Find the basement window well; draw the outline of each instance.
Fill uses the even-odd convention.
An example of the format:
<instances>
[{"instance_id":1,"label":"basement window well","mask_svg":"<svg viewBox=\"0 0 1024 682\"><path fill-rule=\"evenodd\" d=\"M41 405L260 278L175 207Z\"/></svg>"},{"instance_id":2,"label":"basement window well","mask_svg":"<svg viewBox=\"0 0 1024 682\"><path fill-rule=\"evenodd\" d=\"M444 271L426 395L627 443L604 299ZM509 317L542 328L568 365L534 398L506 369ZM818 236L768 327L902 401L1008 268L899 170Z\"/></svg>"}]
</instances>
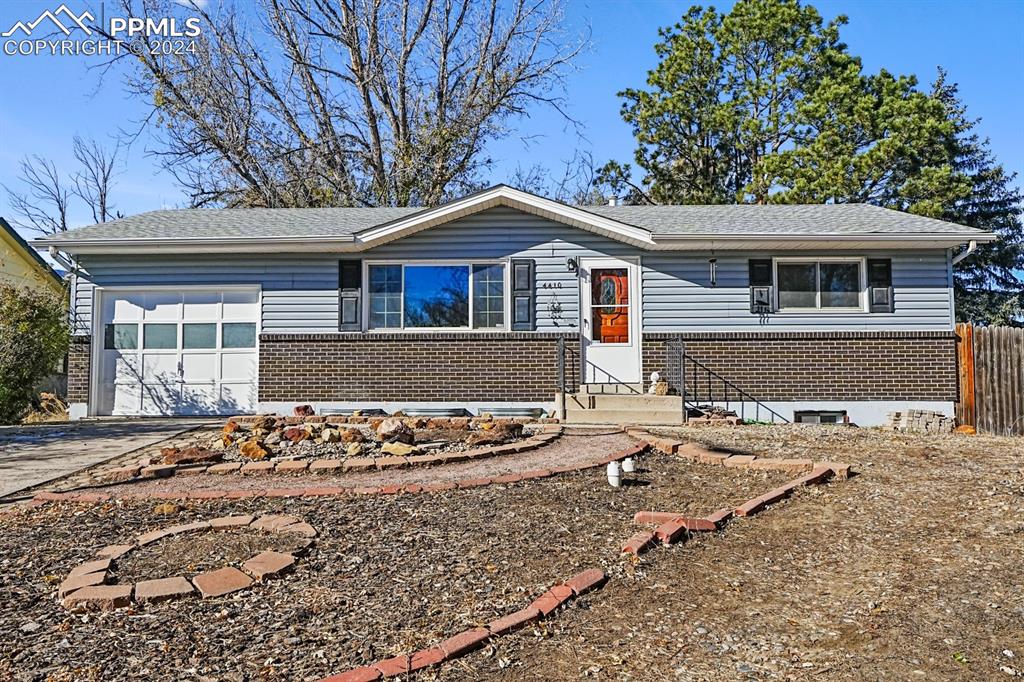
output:
<instances>
[{"instance_id":1,"label":"basement window well","mask_svg":"<svg viewBox=\"0 0 1024 682\"><path fill-rule=\"evenodd\" d=\"M847 412L844 410L806 410L806 411L794 411L794 423L819 424L839 424L848 422Z\"/></svg>"}]
</instances>

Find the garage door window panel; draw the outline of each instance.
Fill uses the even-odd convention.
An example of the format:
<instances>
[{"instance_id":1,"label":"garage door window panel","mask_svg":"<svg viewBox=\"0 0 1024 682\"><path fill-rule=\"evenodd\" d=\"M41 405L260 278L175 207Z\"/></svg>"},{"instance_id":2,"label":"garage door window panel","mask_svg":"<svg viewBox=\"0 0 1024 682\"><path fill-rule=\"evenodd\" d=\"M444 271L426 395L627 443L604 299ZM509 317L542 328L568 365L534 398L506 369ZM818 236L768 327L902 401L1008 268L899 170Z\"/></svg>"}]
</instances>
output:
<instances>
[{"instance_id":1,"label":"garage door window panel","mask_svg":"<svg viewBox=\"0 0 1024 682\"><path fill-rule=\"evenodd\" d=\"M148 323L143 325L143 350L173 350L177 349L178 341L177 337L178 331L178 324L152 324Z\"/></svg>"},{"instance_id":2,"label":"garage door window panel","mask_svg":"<svg viewBox=\"0 0 1024 682\"><path fill-rule=\"evenodd\" d=\"M256 347L256 325L253 323L223 323L223 334L222 347L226 349L251 349Z\"/></svg>"},{"instance_id":3,"label":"garage door window panel","mask_svg":"<svg viewBox=\"0 0 1024 682\"><path fill-rule=\"evenodd\" d=\"M182 347L185 349L212 349L216 348L217 335L217 327L216 323L185 323L183 326L183 332Z\"/></svg>"}]
</instances>

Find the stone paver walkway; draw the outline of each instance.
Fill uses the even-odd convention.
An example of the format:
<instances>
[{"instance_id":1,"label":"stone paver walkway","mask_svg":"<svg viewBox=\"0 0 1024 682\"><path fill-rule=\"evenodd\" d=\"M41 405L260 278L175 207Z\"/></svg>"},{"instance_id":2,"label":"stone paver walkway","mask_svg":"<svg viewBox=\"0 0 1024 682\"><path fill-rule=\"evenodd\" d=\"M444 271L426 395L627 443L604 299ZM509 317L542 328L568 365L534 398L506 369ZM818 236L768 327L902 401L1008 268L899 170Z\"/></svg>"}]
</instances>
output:
<instances>
[{"instance_id":1,"label":"stone paver walkway","mask_svg":"<svg viewBox=\"0 0 1024 682\"><path fill-rule=\"evenodd\" d=\"M209 420L156 419L109 420L9 427L0 427L0 503L7 501L3 499L21 491L73 473L79 470L174 437L199 426L218 423Z\"/></svg>"}]
</instances>

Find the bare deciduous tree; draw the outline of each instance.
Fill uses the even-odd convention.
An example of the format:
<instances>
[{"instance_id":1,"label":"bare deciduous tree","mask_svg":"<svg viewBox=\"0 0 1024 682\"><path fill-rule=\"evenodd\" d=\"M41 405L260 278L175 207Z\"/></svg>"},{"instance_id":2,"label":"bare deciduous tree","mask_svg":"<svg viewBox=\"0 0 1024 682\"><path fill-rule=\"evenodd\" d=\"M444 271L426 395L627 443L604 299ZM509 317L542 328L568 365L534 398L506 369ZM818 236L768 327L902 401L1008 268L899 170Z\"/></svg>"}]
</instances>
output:
<instances>
[{"instance_id":1,"label":"bare deciduous tree","mask_svg":"<svg viewBox=\"0 0 1024 682\"><path fill-rule=\"evenodd\" d=\"M119 216L115 211L111 202L110 193L117 160L121 150L121 144L118 140L112 149L105 148L94 140L86 141L76 135L73 142L73 153L80 167L73 179L74 192L90 209L95 223L102 223Z\"/></svg>"},{"instance_id":2,"label":"bare deciduous tree","mask_svg":"<svg viewBox=\"0 0 1024 682\"><path fill-rule=\"evenodd\" d=\"M24 188L21 192L4 185L9 203L16 215L13 222L19 227L43 234L52 234L68 230L68 215L71 193L58 171L55 163L37 155L23 157L19 164L19 181Z\"/></svg>"},{"instance_id":3,"label":"bare deciduous tree","mask_svg":"<svg viewBox=\"0 0 1024 682\"><path fill-rule=\"evenodd\" d=\"M77 136L73 140L72 151L79 168L68 175L61 174L55 162L38 155L26 156L19 164L19 189L3 186L9 203L15 214L13 221L18 227L42 234L55 234L69 229L69 214L74 209L73 199L79 198L91 213L94 222L99 223L118 217L110 198L116 168L122 148L119 142L110 150L94 140L85 140Z\"/></svg>"},{"instance_id":4,"label":"bare deciduous tree","mask_svg":"<svg viewBox=\"0 0 1024 682\"><path fill-rule=\"evenodd\" d=\"M427 205L481 186L481 175L491 162L484 151L488 141L509 134L509 122L537 103L562 110L563 75L584 44L563 31L561 0L263 0L244 13L231 3L183 8L169 0L122 0L121 14L143 18L185 14L200 18L202 29L194 50L168 55L143 54L128 60L128 90L154 103L149 121L161 132L160 160L190 194L192 205L263 206Z\"/></svg>"}]
</instances>

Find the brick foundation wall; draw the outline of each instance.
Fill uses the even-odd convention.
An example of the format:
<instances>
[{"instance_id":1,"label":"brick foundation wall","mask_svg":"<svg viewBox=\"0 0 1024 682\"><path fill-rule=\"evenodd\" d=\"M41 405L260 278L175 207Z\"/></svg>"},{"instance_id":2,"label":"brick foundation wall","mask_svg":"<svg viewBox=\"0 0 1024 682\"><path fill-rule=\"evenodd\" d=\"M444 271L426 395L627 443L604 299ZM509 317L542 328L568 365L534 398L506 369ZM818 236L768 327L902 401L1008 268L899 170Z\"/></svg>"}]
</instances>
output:
<instances>
[{"instance_id":1,"label":"brick foundation wall","mask_svg":"<svg viewBox=\"0 0 1024 682\"><path fill-rule=\"evenodd\" d=\"M67 373L67 401L74 403L87 403L89 399L89 385L91 336L85 335L72 336L68 352Z\"/></svg>"},{"instance_id":2,"label":"brick foundation wall","mask_svg":"<svg viewBox=\"0 0 1024 682\"><path fill-rule=\"evenodd\" d=\"M958 386L955 333L951 332L758 332L754 333L698 333L682 334L688 354L761 401L891 400L954 401L958 400ZM645 389L651 372L657 370L675 387L678 382L678 360L672 351L678 334L645 334L643 350Z\"/></svg>"},{"instance_id":3,"label":"brick foundation wall","mask_svg":"<svg viewBox=\"0 0 1024 682\"><path fill-rule=\"evenodd\" d=\"M382 401L389 400L455 402L481 401L552 402L558 383L558 333L488 333L428 332L418 333L265 334L260 336L259 401ZM571 367L578 366L578 360L566 362Z\"/></svg>"}]
</instances>

